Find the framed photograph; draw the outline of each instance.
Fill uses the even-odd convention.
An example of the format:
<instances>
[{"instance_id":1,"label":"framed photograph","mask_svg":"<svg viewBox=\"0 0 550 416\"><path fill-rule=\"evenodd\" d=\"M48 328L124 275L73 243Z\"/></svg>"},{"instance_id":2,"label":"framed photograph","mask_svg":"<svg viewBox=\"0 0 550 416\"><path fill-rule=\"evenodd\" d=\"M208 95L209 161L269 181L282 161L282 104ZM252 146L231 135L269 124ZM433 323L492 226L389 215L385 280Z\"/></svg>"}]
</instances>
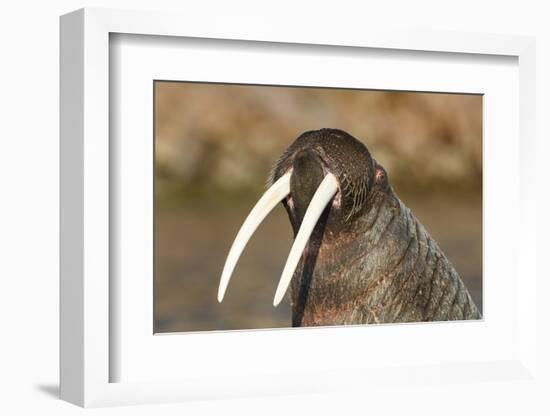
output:
<instances>
[{"instance_id":1,"label":"framed photograph","mask_svg":"<svg viewBox=\"0 0 550 416\"><path fill-rule=\"evenodd\" d=\"M417 384L500 381L535 382L536 318L533 219L530 168L534 163L534 40L526 37L472 34L361 31L328 36L321 28L299 31L243 23L238 34L228 22L206 27L186 16L86 8L61 17L61 397L82 407L286 394L385 389L399 380L400 389Z\"/></svg>"}]
</instances>

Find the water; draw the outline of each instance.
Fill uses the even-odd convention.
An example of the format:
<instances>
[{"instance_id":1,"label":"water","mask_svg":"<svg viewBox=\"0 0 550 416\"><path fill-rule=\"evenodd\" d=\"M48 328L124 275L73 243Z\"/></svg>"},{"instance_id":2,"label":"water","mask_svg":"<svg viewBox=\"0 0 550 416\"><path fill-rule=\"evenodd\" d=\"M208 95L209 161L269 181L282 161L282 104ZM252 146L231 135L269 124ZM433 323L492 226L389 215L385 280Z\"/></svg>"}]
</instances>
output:
<instances>
[{"instance_id":1,"label":"water","mask_svg":"<svg viewBox=\"0 0 550 416\"><path fill-rule=\"evenodd\" d=\"M223 303L216 302L219 278L229 249L237 231L256 200L257 195L232 200L209 198L203 203L183 199L166 203L157 203L155 215L155 332L171 332L290 327L290 306L287 298L276 308L271 305L278 281L292 243L292 232L286 213L281 205L267 218L253 236L235 269ZM459 195L440 192L425 194L399 194L434 238L458 271L477 305L481 310L482 294L482 214L481 195Z\"/></svg>"}]
</instances>

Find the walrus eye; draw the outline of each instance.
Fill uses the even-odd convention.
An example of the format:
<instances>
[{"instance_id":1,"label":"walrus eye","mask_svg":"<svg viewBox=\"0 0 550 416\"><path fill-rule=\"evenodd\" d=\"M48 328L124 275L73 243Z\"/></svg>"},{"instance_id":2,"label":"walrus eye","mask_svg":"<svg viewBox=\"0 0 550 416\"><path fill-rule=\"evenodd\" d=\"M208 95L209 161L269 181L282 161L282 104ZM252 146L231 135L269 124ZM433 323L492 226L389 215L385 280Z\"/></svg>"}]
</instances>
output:
<instances>
[{"instance_id":1,"label":"walrus eye","mask_svg":"<svg viewBox=\"0 0 550 416\"><path fill-rule=\"evenodd\" d=\"M321 215L338 190L338 182L333 174L328 173L318 187L309 204L283 270L275 295L273 305L277 306L284 296L289 285L303 251ZM271 210L281 201L290 194L290 179L291 173L287 173L274 183L261 198L249 214L238 233L229 252L221 277L218 293L218 302L222 301L234 268L241 254L250 238L259 225Z\"/></svg>"}]
</instances>

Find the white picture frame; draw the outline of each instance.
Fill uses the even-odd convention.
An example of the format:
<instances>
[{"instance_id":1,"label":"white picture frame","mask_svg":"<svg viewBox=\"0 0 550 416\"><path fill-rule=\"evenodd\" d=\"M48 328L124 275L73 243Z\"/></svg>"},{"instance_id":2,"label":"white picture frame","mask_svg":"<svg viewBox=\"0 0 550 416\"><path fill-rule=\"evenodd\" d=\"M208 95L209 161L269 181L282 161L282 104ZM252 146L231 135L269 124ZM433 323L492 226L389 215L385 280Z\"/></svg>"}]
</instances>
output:
<instances>
[{"instance_id":1,"label":"white picture frame","mask_svg":"<svg viewBox=\"0 0 550 416\"><path fill-rule=\"evenodd\" d=\"M221 18L207 27L185 16L174 14L98 9L83 9L61 17L61 356L61 398L81 406L99 406L279 394L291 394L355 389L380 383L388 385L397 379L402 383L460 380L464 382L479 383L486 380L536 380L535 233L533 192L534 182L527 168L534 165L535 47L534 38L516 36L456 33L396 32L357 29L330 35L313 25L306 30L282 30L276 25L242 24L238 29ZM494 320L499 336L507 336L512 344L493 356L465 357L455 363L442 354L432 361L412 358L393 367L387 361L378 367L371 362L352 368L351 361L329 362L317 371L312 367L297 368L293 372L279 363L280 372L266 367L252 377L236 377L234 371L196 366L186 374L175 365L173 377L167 376L168 368L157 374L150 368L144 378L119 376L119 364L129 356L128 348L113 348L113 342L130 322L118 320L117 292L125 288L109 279L116 267L110 251L114 222L112 201L120 196L111 176L118 170L111 146L113 107L110 102L113 86L110 69L111 42L114 34L160 36L155 42L172 39L206 39L253 43L259 51L268 43L283 51L295 44L303 48L328 47L333 51L359 49L429 53L435 66L438 57L467 56L472 63L484 56L502 56L514 59L519 90L517 110L508 121L519 129L509 132L511 141L505 141L502 160L517 160L512 169L511 215L516 219L517 236L506 265L516 277L509 284L517 285L512 308L509 317L514 330L503 327L497 317L484 319L483 325L490 325ZM337 336L349 343L363 340L364 332L356 328L326 328L321 330L264 331L245 342L257 342L256 348L268 348L271 343L322 343ZM217 333L209 339L217 348L225 342L235 354L247 334ZM466 337L483 336L489 326L465 324L441 329L449 337L458 331ZM385 326L378 327L378 332L413 334L423 330L430 337L430 326L415 325L389 329ZM137 363L135 357L125 365L129 374ZM171 343L167 337L156 337L154 343ZM371 347L382 352L389 346L381 344ZM253 371L240 361L241 372ZM140 345L143 339L129 338ZM522 280L517 279L518 270L522 270ZM360 352L352 349L349 357Z\"/></svg>"}]
</instances>

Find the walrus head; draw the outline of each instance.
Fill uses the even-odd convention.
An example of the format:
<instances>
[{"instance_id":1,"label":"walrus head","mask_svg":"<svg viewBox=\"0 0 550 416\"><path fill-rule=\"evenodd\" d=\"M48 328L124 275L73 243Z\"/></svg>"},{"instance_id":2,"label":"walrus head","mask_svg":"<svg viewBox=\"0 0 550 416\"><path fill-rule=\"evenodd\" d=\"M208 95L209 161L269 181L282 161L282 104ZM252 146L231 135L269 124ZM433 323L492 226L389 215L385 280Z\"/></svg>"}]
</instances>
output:
<instances>
[{"instance_id":1,"label":"walrus head","mask_svg":"<svg viewBox=\"0 0 550 416\"><path fill-rule=\"evenodd\" d=\"M378 191L385 192L389 187L386 172L372 157L365 145L344 131L335 129L323 129L303 133L292 143L275 164L267 183L268 189L249 214L238 233L231 248L222 273L218 294L218 302L222 301L233 270L239 257L252 234L267 215L281 201L287 212L294 231L295 239L281 277L274 299L274 307L280 303L289 285L303 254L309 254L314 264L322 245L331 245L331 241L341 239L352 233L356 220L366 214L376 198ZM310 284L307 279L300 283L304 288Z\"/></svg>"},{"instance_id":2,"label":"walrus head","mask_svg":"<svg viewBox=\"0 0 550 416\"><path fill-rule=\"evenodd\" d=\"M365 145L344 131L335 129L323 129L304 133L293 142L276 163L268 180L269 187L286 174L290 174L290 194L282 201L287 211L296 235L316 191L327 176L331 175L336 181L337 189L331 204L327 205L327 209L330 213L327 218L326 226L338 226L340 231L352 222L354 218L363 214L369 207L368 203L369 192L373 187L387 184L386 174L382 167L376 163Z\"/></svg>"}]
</instances>

